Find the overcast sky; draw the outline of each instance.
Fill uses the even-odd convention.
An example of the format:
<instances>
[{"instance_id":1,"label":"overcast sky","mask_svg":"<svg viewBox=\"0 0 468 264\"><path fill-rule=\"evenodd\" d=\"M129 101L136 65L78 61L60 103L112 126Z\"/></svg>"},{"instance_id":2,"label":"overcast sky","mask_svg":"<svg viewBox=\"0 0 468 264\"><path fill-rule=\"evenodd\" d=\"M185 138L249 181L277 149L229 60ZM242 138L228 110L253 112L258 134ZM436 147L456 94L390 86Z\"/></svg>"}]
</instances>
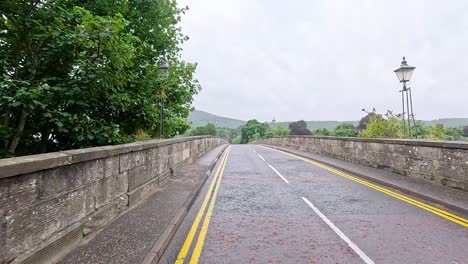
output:
<instances>
[{"instance_id":1,"label":"overcast sky","mask_svg":"<svg viewBox=\"0 0 468 264\"><path fill-rule=\"evenodd\" d=\"M362 108L371 109L375 107L380 113L389 109L401 113L401 98L398 92L401 87L393 71L399 66L403 55L407 57L408 64L416 67L411 84L413 92L416 119L432 119L448 117L468 117L468 0L379 0L189 0L182 0L178 3L191 7L182 20L183 32L191 38L184 46L183 59L198 63L197 77L203 86L201 93L196 96L194 105L197 109L224 116L247 120L255 118L261 121L268 121L275 117L277 121L296 120L356 120L363 116Z\"/></svg>"}]
</instances>

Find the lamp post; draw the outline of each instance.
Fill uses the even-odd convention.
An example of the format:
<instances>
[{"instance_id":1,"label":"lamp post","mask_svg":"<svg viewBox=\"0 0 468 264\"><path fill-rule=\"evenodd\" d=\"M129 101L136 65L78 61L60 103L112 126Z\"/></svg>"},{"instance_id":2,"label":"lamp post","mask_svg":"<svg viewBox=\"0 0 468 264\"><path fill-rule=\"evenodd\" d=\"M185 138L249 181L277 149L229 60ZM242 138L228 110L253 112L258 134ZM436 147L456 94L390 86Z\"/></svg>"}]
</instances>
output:
<instances>
[{"instance_id":1,"label":"lamp post","mask_svg":"<svg viewBox=\"0 0 468 264\"><path fill-rule=\"evenodd\" d=\"M164 124L163 106L164 102L163 96L164 92L164 88L165 87L161 86L160 109L160 138L163 138ZM165 62L163 62L158 68L158 72L161 77L162 80L165 80L167 78L169 71L169 65Z\"/></svg>"},{"instance_id":2,"label":"lamp post","mask_svg":"<svg viewBox=\"0 0 468 264\"><path fill-rule=\"evenodd\" d=\"M400 82L403 83L403 89L398 92L402 92L402 105L403 113L402 111L403 123L403 138L406 134L406 128L405 113L407 116L408 137L411 137L411 120L413 123L413 127L416 128L416 126L413 109L412 102L412 97L411 88L407 86L407 82L409 82L411 78L414 71L415 67L408 65L404 56L402 62L399 68L394 71L396 74ZM406 109L405 106L405 99L406 101Z\"/></svg>"}]
</instances>

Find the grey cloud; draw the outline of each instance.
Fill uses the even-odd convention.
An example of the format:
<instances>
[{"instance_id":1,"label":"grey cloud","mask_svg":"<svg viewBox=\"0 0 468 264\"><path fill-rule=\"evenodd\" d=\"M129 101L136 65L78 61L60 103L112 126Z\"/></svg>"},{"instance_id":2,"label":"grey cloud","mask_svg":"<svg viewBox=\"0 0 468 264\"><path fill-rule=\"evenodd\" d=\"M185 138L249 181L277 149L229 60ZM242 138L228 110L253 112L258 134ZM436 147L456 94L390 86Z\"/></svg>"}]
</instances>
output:
<instances>
[{"instance_id":1,"label":"grey cloud","mask_svg":"<svg viewBox=\"0 0 468 264\"><path fill-rule=\"evenodd\" d=\"M362 116L361 109L374 107L383 112L387 109L400 110L399 84L393 72L398 67L403 55L407 56L408 63L417 67L412 82L415 100L415 112L418 118L429 119L448 117L468 117L468 87L466 63L468 56L468 0L443 1L427 0L396 0L392 1L360 0L323 1L313 0L274 1L262 0L192 0L180 1L180 5L189 5L190 11L183 17L182 26L184 32L191 38L184 46L183 59L200 63L197 77L203 86L203 90L195 99L195 108L221 115L244 119L256 118L265 121L274 117L278 120L355 120Z\"/></svg>"}]
</instances>

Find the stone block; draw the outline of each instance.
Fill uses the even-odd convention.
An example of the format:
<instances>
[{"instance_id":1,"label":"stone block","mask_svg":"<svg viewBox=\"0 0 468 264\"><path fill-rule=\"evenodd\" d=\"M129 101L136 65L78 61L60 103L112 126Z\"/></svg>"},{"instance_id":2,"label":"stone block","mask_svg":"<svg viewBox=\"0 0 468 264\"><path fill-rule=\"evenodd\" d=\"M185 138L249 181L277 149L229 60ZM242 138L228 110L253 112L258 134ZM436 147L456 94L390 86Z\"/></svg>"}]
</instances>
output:
<instances>
[{"instance_id":1,"label":"stone block","mask_svg":"<svg viewBox=\"0 0 468 264\"><path fill-rule=\"evenodd\" d=\"M39 186L38 186L42 176L42 172L37 172L13 177L5 178L0 178L0 209L6 212L23 210L23 209L32 207L33 205L37 203L39 195Z\"/></svg>"},{"instance_id":2,"label":"stone block","mask_svg":"<svg viewBox=\"0 0 468 264\"><path fill-rule=\"evenodd\" d=\"M4 178L17 175L25 174L56 167L63 166L67 165L71 163L71 158L68 154L59 152L53 152L55 153L50 153L35 155L25 156L13 158L3 159L0 160L0 178Z\"/></svg>"},{"instance_id":3,"label":"stone block","mask_svg":"<svg viewBox=\"0 0 468 264\"><path fill-rule=\"evenodd\" d=\"M96 182L95 183L88 185L83 188L84 194L84 210L85 215L88 215L94 212L96 208L96 194L98 190Z\"/></svg>"},{"instance_id":4,"label":"stone block","mask_svg":"<svg viewBox=\"0 0 468 264\"><path fill-rule=\"evenodd\" d=\"M40 191L39 195L40 199L44 199L62 194L63 193L77 189L103 178L105 175L104 160L100 159L56 168L43 172L42 180L40 182Z\"/></svg>"},{"instance_id":5,"label":"stone block","mask_svg":"<svg viewBox=\"0 0 468 264\"><path fill-rule=\"evenodd\" d=\"M99 159L108 156L107 150L105 148L101 147L91 147L93 148L78 149L63 151L62 153L68 154L70 156L71 164L76 163L86 162L87 161Z\"/></svg>"},{"instance_id":6,"label":"stone block","mask_svg":"<svg viewBox=\"0 0 468 264\"><path fill-rule=\"evenodd\" d=\"M183 150L180 150L171 154L170 159L169 165L170 167L174 167L178 165L184 161Z\"/></svg>"},{"instance_id":7,"label":"stone block","mask_svg":"<svg viewBox=\"0 0 468 264\"><path fill-rule=\"evenodd\" d=\"M143 199L156 192L160 189L159 186L159 177L157 177L148 182L134 190L128 193L128 199L129 207L133 206Z\"/></svg>"},{"instance_id":8,"label":"stone block","mask_svg":"<svg viewBox=\"0 0 468 264\"><path fill-rule=\"evenodd\" d=\"M442 157L442 149L440 148L428 147L422 146L420 147L413 147L413 151L414 157L419 159L434 160L440 160Z\"/></svg>"},{"instance_id":9,"label":"stone block","mask_svg":"<svg viewBox=\"0 0 468 264\"><path fill-rule=\"evenodd\" d=\"M168 181L170 178L173 172L174 171L170 170L169 171L164 173L159 176L159 187L161 187L165 186L168 182ZM175 170L177 169L176 167Z\"/></svg>"},{"instance_id":10,"label":"stone block","mask_svg":"<svg viewBox=\"0 0 468 264\"><path fill-rule=\"evenodd\" d=\"M128 191L132 191L139 187L140 186L154 178L158 175L158 172L150 165L144 165L133 169L128 172Z\"/></svg>"},{"instance_id":11,"label":"stone block","mask_svg":"<svg viewBox=\"0 0 468 264\"><path fill-rule=\"evenodd\" d=\"M101 207L92 214L87 217L84 226L89 229L93 232L109 223L110 221L121 214L128 209L128 197L125 193L115 198L108 204L102 207Z\"/></svg>"},{"instance_id":12,"label":"stone block","mask_svg":"<svg viewBox=\"0 0 468 264\"><path fill-rule=\"evenodd\" d=\"M120 170L120 158L117 154L117 156L113 156L105 158L104 161L104 171L105 177L113 176L114 175L119 174Z\"/></svg>"},{"instance_id":13,"label":"stone block","mask_svg":"<svg viewBox=\"0 0 468 264\"><path fill-rule=\"evenodd\" d=\"M134 168L141 166L146 163L149 159L148 155L151 153L151 149L148 150L128 153L120 155L120 170L118 171L123 172L128 171Z\"/></svg>"},{"instance_id":14,"label":"stone block","mask_svg":"<svg viewBox=\"0 0 468 264\"><path fill-rule=\"evenodd\" d=\"M61 230L79 221L85 217L85 195L84 188L46 201L36 205L32 208L27 208L23 210L9 213L6 216L6 228L5 232L7 248L7 255L17 256L39 244L52 236Z\"/></svg>"},{"instance_id":15,"label":"stone block","mask_svg":"<svg viewBox=\"0 0 468 264\"><path fill-rule=\"evenodd\" d=\"M160 174L168 170L170 166L169 164L170 160L170 154L167 149L161 148L158 157L158 164L157 168L158 174Z\"/></svg>"},{"instance_id":16,"label":"stone block","mask_svg":"<svg viewBox=\"0 0 468 264\"><path fill-rule=\"evenodd\" d=\"M190 148L187 147L183 149L182 152L182 160L186 160L190 158Z\"/></svg>"},{"instance_id":17,"label":"stone block","mask_svg":"<svg viewBox=\"0 0 468 264\"><path fill-rule=\"evenodd\" d=\"M96 187L95 198L96 203L95 207L97 209L113 201L117 197L119 197L127 192L128 188L128 172L124 172L116 175L104 178L99 181L95 183Z\"/></svg>"}]
</instances>

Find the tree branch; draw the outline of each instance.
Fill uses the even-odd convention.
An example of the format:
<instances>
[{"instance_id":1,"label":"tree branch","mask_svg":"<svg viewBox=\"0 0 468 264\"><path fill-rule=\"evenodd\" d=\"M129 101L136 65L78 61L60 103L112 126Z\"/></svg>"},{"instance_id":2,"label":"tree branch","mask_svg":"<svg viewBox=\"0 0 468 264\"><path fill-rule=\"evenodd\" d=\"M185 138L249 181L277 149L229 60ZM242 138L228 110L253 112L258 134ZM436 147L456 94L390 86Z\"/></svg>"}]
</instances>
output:
<instances>
[{"instance_id":1,"label":"tree branch","mask_svg":"<svg viewBox=\"0 0 468 264\"><path fill-rule=\"evenodd\" d=\"M21 136L22 132L23 133L26 121L28 116L28 112L23 108L21 111L20 120L19 118L18 124L17 131L16 135L11 142L9 150L10 152L14 153L19 143Z\"/></svg>"}]
</instances>

